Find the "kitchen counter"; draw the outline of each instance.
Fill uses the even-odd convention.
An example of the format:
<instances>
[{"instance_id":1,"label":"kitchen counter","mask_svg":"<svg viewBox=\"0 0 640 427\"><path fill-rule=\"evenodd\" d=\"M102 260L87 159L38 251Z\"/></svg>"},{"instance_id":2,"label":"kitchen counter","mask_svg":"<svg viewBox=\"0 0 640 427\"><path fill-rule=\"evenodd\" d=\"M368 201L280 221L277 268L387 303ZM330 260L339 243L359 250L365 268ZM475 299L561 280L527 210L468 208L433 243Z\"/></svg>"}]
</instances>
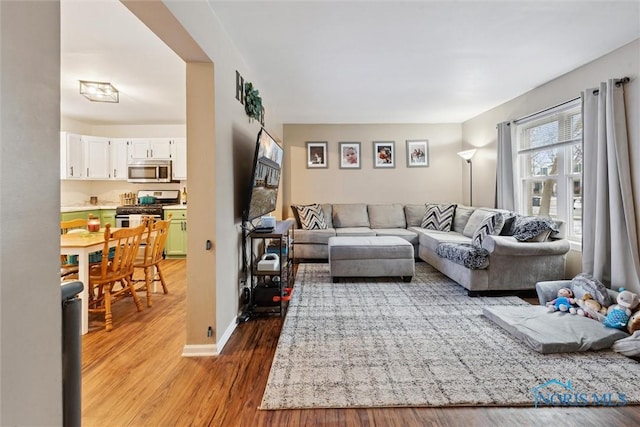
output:
<instances>
[{"instance_id":1,"label":"kitchen counter","mask_svg":"<svg viewBox=\"0 0 640 427\"><path fill-rule=\"evenodd\" d=\"M74 212L83 211L102 210L100 209L107 210L116 209L117 205L113 204L114 205L104 205L91 205L69 206L64 206L60 208L60 213Z\"/></svg>"},{"instance_id":2,"label":"kitchen counter","mask_svg":"<svg viewBox=\"0 0 640 427\"><path fill-rule=\"evenodd\" d=\"M163 209L166 210L177 210L182 209L186 210L187 209L187 205L177 204L175 205L169 205L163 206Z\"/></svg>"}]
</instances>

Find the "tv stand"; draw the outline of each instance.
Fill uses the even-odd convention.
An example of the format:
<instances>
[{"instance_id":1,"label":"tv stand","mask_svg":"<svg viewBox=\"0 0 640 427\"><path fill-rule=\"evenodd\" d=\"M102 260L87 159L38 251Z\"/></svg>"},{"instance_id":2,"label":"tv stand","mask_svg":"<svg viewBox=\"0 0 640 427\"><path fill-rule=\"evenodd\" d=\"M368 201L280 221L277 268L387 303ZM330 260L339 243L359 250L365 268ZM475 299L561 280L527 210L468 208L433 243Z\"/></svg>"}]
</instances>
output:
<instances>
[{"instance_id":1,"label":"tv stand","mask_svg":"<svg viewBox=\"0 0 640 427\"><path fill-rule=\"evenodd\" d=\"M258 233L271 233L274 231L274 227L255 227L253 230L253 232Z\"/></svg>"},{"instance_id":2,"label":"tv stand","mask_svg":"<svg viewBox=\"0 0 640 427\"><path fill-rule=\"evenodd\" d=\"M248 236L250 240L251 255L250 272L251 276L249 282L250 297L247 310L239 317L238 321L246 321L253 317L268 315L281 315L285 313L292 291L294 278L293 229L293 220L277 221L275 226L270 231L257 228L250 232ZM260 269L258 263L265 253L279 256L279 262L274 269Z\"/></svg>"}]
</instances>

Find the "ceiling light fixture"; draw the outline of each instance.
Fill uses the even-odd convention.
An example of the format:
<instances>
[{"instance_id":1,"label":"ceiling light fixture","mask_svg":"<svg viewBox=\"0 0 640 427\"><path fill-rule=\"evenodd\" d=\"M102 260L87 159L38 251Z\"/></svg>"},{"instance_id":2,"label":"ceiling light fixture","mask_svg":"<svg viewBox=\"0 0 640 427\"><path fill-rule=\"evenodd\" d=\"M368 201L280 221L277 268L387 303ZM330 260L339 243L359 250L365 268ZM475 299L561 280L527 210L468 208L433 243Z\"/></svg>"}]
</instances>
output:
<instances>
[{"instance_id":1,"label":"ceiling light fixture","mask_svg":"<svg viewBox=\"0 0 640 427\"><path fill-rule=\"evenodd\" d=\"M80 85L80 94L84 96L91 101L98 102L119 103L119 92L111 83L107 82L79 81Z\"/></svg>"}]
</instances>

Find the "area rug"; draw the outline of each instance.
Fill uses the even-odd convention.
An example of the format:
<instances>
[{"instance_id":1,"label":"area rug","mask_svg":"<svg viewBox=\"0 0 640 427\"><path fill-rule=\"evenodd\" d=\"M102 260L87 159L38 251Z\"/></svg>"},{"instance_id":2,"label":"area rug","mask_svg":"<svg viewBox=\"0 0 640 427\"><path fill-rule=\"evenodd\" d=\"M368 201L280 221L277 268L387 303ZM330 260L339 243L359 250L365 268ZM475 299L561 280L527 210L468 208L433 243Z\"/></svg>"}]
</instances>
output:
<instances>
[{"instance_id":1,"label":"area rug","mask_svg":"<svg viewBox=\"0 0 640 427\"><path fill-rule=\"evenodd\" d=\"M416 263L416 274L410 284L392 278L344 280L336 284L332 283L327 264L300 264L293 293L279 340L260 409L392 407L499 406L537 406L541 404L554 406L623 405L640 402L640 363L611 351L541 355L513 338L481 315L483 306L528 304L517 297L468 297L464 289L425 263Z\"/></svg>"}]
</instances>

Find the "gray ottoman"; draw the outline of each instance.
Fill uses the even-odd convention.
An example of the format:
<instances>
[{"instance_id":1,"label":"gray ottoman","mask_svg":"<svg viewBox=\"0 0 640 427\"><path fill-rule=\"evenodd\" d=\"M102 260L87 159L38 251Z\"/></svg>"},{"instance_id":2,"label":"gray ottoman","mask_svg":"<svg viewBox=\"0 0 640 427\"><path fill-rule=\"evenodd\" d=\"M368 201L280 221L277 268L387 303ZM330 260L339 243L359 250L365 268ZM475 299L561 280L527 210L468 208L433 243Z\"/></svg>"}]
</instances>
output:
<instances>
[{"instance_id":1,"label":"gray ottoman","mask_svg":"<svg viewBox=\"0 0 640 427\"><path fill-rule=\"evenodd\" d=\"M415 272L414 253L413 245L406 240L395 236L365 236L361 237L339 236L329 238L328 245L330 271L334 284L341 277L378 277L401 276L405 282L410 282Z\"/></svg>"}]
</instances>

